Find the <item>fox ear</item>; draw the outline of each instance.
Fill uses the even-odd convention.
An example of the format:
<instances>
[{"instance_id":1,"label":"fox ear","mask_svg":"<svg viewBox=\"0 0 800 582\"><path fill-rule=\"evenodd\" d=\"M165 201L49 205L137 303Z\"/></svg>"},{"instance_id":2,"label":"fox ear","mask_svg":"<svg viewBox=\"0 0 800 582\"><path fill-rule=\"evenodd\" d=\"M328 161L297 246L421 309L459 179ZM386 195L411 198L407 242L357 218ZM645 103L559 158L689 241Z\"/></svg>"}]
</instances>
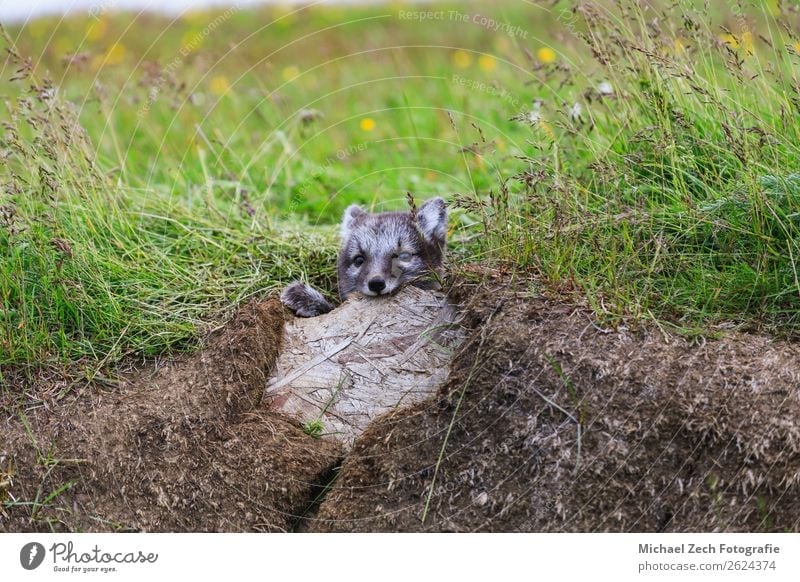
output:
<instances>
[{"instance_id":1,"label":"fox ear","mask_svg":"<svg viewBox=\"0 0 800 582\"><path fill-rule=\"evenodd\" d=\"M416 215L416 221L424 237L428 240L437 242L443 245L446 241L447 229L447 209L443 198L436 197L426 202L418 208Z\"/></svg>"},{"instance_id":2,"label":"fox ear","mask_svg":"<svg viewBox=\"0 0 800 582\"><path fill-rule=\"evenodd\" d=\"M347 208L344 214L341 227L341 235L343 240L346 240L359 219L367 214L360 206L354 204Z\"/></svg>"}]
</instances>

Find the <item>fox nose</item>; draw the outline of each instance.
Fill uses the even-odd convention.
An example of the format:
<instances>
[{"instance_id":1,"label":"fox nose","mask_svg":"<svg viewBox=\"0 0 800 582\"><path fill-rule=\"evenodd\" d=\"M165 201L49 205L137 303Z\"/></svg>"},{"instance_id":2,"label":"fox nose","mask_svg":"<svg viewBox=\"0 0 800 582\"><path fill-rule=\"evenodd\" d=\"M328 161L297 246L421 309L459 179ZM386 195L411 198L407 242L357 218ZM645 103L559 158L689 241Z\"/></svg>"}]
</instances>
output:
<instances>
[{"instance_id":1,"label":"fox nose","mask_svg":"<svg viewBox=\"0 0 800 582\"><path fill-rule=\"evenodd\" d=\"M380 278L372 278L368 283L368 287L372 292L379 293L385 289L386 285L385 281Z\"/></svg>"}]
</instances>

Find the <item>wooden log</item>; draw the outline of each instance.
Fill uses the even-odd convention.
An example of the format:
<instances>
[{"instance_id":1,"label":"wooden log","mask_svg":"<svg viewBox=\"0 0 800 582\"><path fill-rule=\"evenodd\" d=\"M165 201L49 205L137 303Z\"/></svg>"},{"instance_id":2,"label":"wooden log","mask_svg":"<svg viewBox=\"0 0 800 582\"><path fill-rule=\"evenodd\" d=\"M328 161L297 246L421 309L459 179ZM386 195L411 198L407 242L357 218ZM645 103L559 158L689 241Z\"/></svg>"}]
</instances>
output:
<instances>
[{"instance_id":1,"label":"wooden log","mask_svg":"<svg viewBox=\"0 0 800 582\"><path fill-rule=\"evenodd\" d=\"M464 337L457 320L457 312L442 292L425 290L408 286L393 296L373 298L356 295L328 314L312 318L294 318L286 323L284 346L265 390L264 403L274 411L296 418L305 424L308 430L339 441L348 448L374 418L388 411L418 403L433 394L446 378L453 350Z\"/></svg>"}]
</instances>

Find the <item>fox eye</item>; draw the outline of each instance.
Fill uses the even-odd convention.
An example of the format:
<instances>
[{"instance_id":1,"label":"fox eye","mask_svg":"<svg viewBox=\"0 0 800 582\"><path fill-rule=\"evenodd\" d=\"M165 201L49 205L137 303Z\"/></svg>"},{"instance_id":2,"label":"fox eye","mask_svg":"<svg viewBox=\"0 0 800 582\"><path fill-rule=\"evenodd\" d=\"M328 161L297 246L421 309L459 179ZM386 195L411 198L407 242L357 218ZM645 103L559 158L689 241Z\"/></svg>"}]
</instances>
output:
<instances>
[{"instance_id":1,"label":"fox eye","mask_svg":"<svg viewBox=\"0 0 800 582\"><path fill-rule=\"evenodd\" d=\"M363 265L365 261L365 258L361 255L357 255L353 260L353 264L355 267L359 267Z\"/></svg>"},{"instance_id":2,"label":"fox eye","mask_svg":"<svg viewBox=\"0 0 800 582\"><path fill-rule=\"evenodd\" d=\"M412 258L412 254L408 252L403 252L396 256L400 261L408 261Z\"/></svg>"}]
</instances>

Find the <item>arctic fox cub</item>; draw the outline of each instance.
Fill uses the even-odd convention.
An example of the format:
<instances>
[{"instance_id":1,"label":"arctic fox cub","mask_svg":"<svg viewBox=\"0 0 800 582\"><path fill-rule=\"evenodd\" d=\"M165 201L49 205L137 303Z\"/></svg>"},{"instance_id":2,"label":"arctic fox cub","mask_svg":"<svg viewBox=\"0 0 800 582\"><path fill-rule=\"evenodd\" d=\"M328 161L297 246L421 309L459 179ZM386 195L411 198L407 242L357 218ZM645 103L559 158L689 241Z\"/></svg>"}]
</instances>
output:
<instances>
[{"instance_id":1,"label":"arctic fox cub","mask_svg":"<svg viewBox=\"0 0 800 582\"><path fill-rule=\"evenodd\" d=\"M406 283L425 288L436 288L437 284L433 274L441 272L447 232L447 210L443 199L437 197L428 201L414 212L390 212L370 214L357 205L350 206L345 212L341 227L342 244L338 259L338 277L339 293L342 301L355 291L367 296L389 295ZM320 292L301 282L295 280L281 293L281 301L299 317L313 317L330 311L332 307Z\"/></svg>"}]
</instances>

